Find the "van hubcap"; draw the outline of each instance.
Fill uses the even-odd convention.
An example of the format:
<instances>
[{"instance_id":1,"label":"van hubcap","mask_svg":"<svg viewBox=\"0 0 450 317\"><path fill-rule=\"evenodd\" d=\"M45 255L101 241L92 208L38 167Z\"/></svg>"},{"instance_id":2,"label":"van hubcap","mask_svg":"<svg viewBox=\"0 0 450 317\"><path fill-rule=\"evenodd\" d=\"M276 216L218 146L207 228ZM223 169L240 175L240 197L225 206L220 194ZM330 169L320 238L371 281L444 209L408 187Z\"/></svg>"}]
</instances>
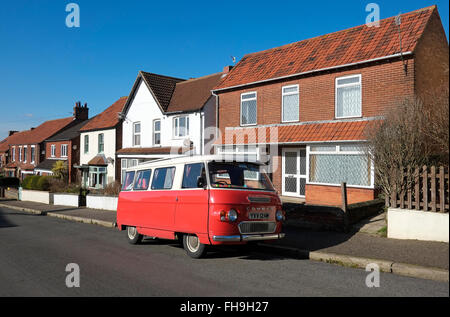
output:
<instances>
[{"instance_id":1,"label":"van hubcap","mask_svg":"<svg viewBox=\"0 0 450 317\"><path fill-rule=\"evenodd\" d=\"M187 246L190 252L196 252L199 248L200 245L199 240L197 236L189 235L187 238Z\"/></svg>"},{"instance_id":2,"label":"van hubcap","mask_svg":"<svg viewBox=\"0 0 450 317\"><path fill-rule=\"evenodd\" d=\"M137 233L137 231L135 227L128 227L127 230L129 239L132 240L136 237Z\"/></svg>"}]
</instances>

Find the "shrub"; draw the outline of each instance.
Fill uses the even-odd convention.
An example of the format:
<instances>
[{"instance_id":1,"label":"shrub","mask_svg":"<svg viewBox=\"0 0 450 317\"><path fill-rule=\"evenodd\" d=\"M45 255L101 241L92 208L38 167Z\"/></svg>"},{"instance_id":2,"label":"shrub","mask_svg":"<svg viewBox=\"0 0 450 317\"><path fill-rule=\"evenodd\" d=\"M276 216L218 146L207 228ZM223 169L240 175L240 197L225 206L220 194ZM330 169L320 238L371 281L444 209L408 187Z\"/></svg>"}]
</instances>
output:
<instances>
[{"instance_id":1,"label":"shrub","mask_svg":"<svg viewBox=\"0 0 450 317\"><path fill-rule=\"evenodd\" d=\"M37 181L36 184L36 190L47 191L49 190L50 186L50 180L49 182L50 177L48 176L40 176Z\"/></svg>"}]
</instances>

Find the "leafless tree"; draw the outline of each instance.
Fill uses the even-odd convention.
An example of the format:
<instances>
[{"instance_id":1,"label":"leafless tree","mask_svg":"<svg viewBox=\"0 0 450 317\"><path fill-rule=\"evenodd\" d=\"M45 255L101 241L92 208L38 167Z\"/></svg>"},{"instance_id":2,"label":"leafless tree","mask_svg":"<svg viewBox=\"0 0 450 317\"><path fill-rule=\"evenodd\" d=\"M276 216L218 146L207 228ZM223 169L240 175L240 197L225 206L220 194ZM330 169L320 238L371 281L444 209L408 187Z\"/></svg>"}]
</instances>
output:
<instances>
[{"instance_id":1,"label":"leafless tree","mask_svg":"<svg viewBox=\"0 0 450 317\"><path fill-rule=\"evenodd\" d=\"M404 173L409 168L413 168L422 166L428 163L431 151L430 145L427 141L423 134L422 128L427 124L424 108L424 104L417 98L403 100L397 104L389 111L385 115L385 119L369 126L365 133L368 141L367 152L368 157L374 162L375 176L376 184L388 198L393 193L399 193L409 189L414 180L414 173Z\"/></svg>"}]
</instances>

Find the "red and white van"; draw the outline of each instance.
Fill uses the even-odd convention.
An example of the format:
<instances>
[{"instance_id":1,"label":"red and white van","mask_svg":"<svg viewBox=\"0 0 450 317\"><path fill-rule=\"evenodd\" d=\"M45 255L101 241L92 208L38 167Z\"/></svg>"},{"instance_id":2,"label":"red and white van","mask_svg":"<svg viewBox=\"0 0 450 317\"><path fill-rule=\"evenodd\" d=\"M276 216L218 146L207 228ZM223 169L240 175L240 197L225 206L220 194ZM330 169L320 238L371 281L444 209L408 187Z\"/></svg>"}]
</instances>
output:
<instances>
[{"instance_id":1,"label":"red and white van","mask_svg":"<svg viewBox=\"0 0 450 317\"><path fill-rule=\"evenodd\" d=\"M249 241L272 240L283 238L281 223L284 218L280 200L261 164L241 161L225 161L222 156L189 156L145 162L127 170L118 202L117 223L119 230L126 230L129 242L133 244L139 243L145 235L165 239L182 239L185 250L191 257L198 258L205 254L207 245L245 244Z\"/></svg>"}]
</instances>

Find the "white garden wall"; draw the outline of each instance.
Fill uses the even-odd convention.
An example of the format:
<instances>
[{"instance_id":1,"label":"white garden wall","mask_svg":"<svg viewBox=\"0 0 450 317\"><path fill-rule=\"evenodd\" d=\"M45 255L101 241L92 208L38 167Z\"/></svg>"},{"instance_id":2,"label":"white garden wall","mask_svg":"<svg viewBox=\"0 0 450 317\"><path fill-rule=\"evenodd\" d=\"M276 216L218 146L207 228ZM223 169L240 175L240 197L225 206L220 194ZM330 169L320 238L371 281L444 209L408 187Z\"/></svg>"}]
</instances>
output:
<instances>
[{"instance_id":1,"label":"white garden wall","mask_svg":"<svg viewBox=\"0 0 450 317\"><path fill-rule=\"evenodd\" d=\"M48 204L53 204L53 194L49 192L43 191L30 190L26 190L22 189L21 194L21 200L24 201L30 201L43 203Z\"/></svg>"},{"instance_id":2,"label":"white garden wall","mask_svg":"<svg viewBox=\"0 0 450 317\"><path fill-rule=\"evenodd\" d=\"M71 206L75 207L79 207L79 195L77 194L63 193L55 193L53 197L54 205Z\"/></svg>"},{"instance_id":3,"label":"white garden wall","mask_svg":"<svg viewBox=\"0 0 450 317\"><path fill-rule=\"evenodd\" d=\"M97 195L87 195L86 198L86 208L99 209L115 211L117 210L118 197Z\"/></svg>"},{"instance_id":4,"label":"white garden wall","mask_svg":"<svg viewBox=\"0 0 450 317\"><path fill-rule=\"evenodd\" d=\"M391 208L389 208L387 218L388 229L387 230L388 238L403 239L410 239L432 241L449 242L449 213L427 212L414 210Z\"/></svg>"}]
</instances>

